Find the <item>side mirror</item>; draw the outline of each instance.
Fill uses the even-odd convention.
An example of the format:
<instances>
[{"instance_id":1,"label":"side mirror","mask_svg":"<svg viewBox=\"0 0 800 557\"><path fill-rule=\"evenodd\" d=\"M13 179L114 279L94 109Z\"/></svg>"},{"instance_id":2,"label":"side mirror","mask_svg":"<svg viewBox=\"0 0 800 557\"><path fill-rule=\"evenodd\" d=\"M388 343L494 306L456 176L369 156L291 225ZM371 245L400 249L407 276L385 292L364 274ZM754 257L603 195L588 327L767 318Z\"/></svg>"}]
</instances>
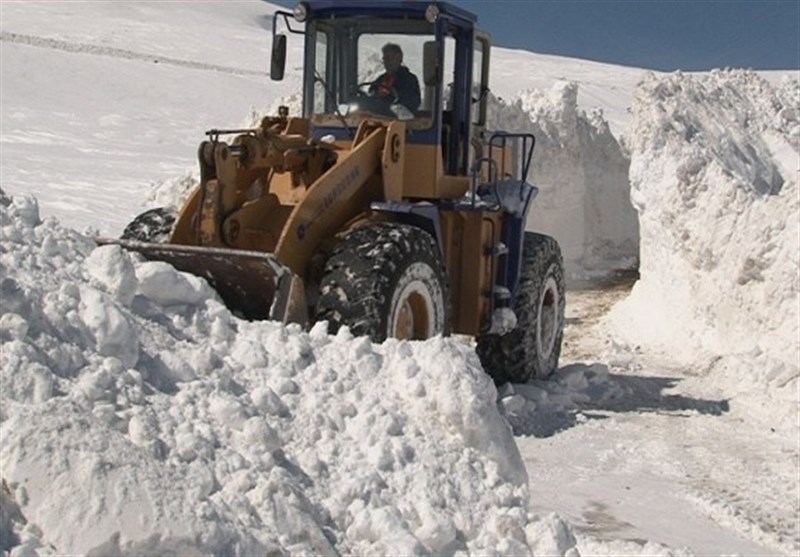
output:
<instances>
[{"instance_id":1,"label":"side mirror","mask_svg":"<svg viewBox=\"0 0 800 557\"><path fill-rule=\"evenodd\" d=\"M285 34L277 34L273 36L271 60L270 76L272 80L279 81L283 79L285 70L287 37Z\"/></svg>"},{"instance_id":2,"label":"side mirror","mask_svg":"<svg viewBox=\"0 0 800 557\"><path fill-rule=\"evenodd\" d=\"M433 86L437 84L438 62L438 46L436 41L426 41L423 46L423 81L425 86Z\"/></svg>"}]
</instances>

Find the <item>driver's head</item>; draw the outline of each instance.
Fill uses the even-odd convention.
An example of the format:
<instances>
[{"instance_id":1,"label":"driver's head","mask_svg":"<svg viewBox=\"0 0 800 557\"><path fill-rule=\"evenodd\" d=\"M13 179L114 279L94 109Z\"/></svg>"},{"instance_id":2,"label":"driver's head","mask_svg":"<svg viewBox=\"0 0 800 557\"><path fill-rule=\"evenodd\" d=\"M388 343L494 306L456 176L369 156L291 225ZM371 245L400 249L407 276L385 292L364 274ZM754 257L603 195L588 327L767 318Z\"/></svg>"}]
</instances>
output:
<instances>
[{"instance_id":1,"label":"driver's head","mask_svg":"<svg viewBox=\"0 0 800 557\"><path fill-rule=\"evenodd\" d=\"M385 69L387 72L392 73L396 72L400 67L403 61L403 53L401 48L399 45L392 43L387 43L382 48L383 57L382 58Z\"/></svg>"}]
</instances>

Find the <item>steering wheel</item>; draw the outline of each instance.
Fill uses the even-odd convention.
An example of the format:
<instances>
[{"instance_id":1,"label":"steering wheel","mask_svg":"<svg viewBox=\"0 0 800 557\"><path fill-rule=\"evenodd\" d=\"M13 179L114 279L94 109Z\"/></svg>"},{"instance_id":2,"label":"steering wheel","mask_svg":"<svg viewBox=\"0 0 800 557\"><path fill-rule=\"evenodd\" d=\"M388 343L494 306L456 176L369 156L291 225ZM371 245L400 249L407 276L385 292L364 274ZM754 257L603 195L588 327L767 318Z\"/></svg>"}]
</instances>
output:
<instances>
[{"instance_id":1,"label":"steering wheel","mask_svg":"<svg viewBox=\"0 0 800 557\"><path fill-rule=\"evenodd\" d=\"M391 109L391 105L397 98L382 97L376 96L370 93L369 89L373 82L364 82L357 84L351 104L351 109L356 111L367 112L381 116L396 118L397 116Z\"/></svg>"},{"instance_id":2,"label":"steering wheel","mask_svg":"<svg viewBox=\"0 0 800 557\"><path fill-rule=\"evenodd\" d=\"M356 97L369 97L373 96L368 89L372 86L373 82L368 81L366 82L358 83L356 86L355 93Z\"/></svg>"},{"instance_id":3,"label":"steering wheel","mask_svg":"<svg viewBox=\"0 0 800 557\"><path fill-rule=\"evenodd\" d=\"M351 110L370 113L381 116L386 116L392 118L396 118L397 116L391 109L391 104L382 98L373 96L357 95L351 103Z\"/></svg>"}]
</instances>

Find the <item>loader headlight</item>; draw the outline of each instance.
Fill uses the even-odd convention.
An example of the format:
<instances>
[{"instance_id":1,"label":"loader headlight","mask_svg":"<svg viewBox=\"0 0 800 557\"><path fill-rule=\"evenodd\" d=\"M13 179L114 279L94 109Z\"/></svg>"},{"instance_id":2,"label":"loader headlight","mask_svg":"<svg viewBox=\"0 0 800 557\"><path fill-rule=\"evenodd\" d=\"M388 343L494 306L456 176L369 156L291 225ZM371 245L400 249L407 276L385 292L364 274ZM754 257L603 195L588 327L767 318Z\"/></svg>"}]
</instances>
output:
<instances>
[{"instance_id":1,"label":"loader headlight","mask_svg":"<svg viewBox=\"0 0 800 557\"><path fill-rule=\"evenodd\" d=\"M425 14L426 20L431 23L435 23L435 22L438 17L440 11L438 7L434 2L427 7Z\"/></svg>"},{"instance_id":2,"label":"loader headlight","mask_svg":"<svg viewBox=\"0 0 800 557\"><path fill-rule=\"evenodd\" d=\"M295 19L299 22L303 22L307 19L308 15L308 6L305 2L301 2L295 6L293 10L293 15Z\"/></svg>"}]
</instances>

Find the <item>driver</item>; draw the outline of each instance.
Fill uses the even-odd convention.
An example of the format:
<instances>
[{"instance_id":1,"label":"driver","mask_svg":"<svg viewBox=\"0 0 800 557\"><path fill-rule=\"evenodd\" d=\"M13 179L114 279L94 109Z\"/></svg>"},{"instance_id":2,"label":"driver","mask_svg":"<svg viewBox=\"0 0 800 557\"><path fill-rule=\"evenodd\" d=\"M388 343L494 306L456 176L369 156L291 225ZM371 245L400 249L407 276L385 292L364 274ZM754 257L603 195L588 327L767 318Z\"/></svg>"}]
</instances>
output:
<instances>
[{"instance_id":1,"label":"driver","mask_svg":"<svg viewBox=\"0 0 800 557\"><path fill-rule=\"evenodd\" d=\"M392 43L387 43L382 47L383 63L386 71L369 85L369 94L382 99L391 104L398 103L404 106L412 112L417 110L421 101L419 82L417 78L406 66L402 65L403 59L403 52L399 45Z\"/></svg>"}]
</instances>

